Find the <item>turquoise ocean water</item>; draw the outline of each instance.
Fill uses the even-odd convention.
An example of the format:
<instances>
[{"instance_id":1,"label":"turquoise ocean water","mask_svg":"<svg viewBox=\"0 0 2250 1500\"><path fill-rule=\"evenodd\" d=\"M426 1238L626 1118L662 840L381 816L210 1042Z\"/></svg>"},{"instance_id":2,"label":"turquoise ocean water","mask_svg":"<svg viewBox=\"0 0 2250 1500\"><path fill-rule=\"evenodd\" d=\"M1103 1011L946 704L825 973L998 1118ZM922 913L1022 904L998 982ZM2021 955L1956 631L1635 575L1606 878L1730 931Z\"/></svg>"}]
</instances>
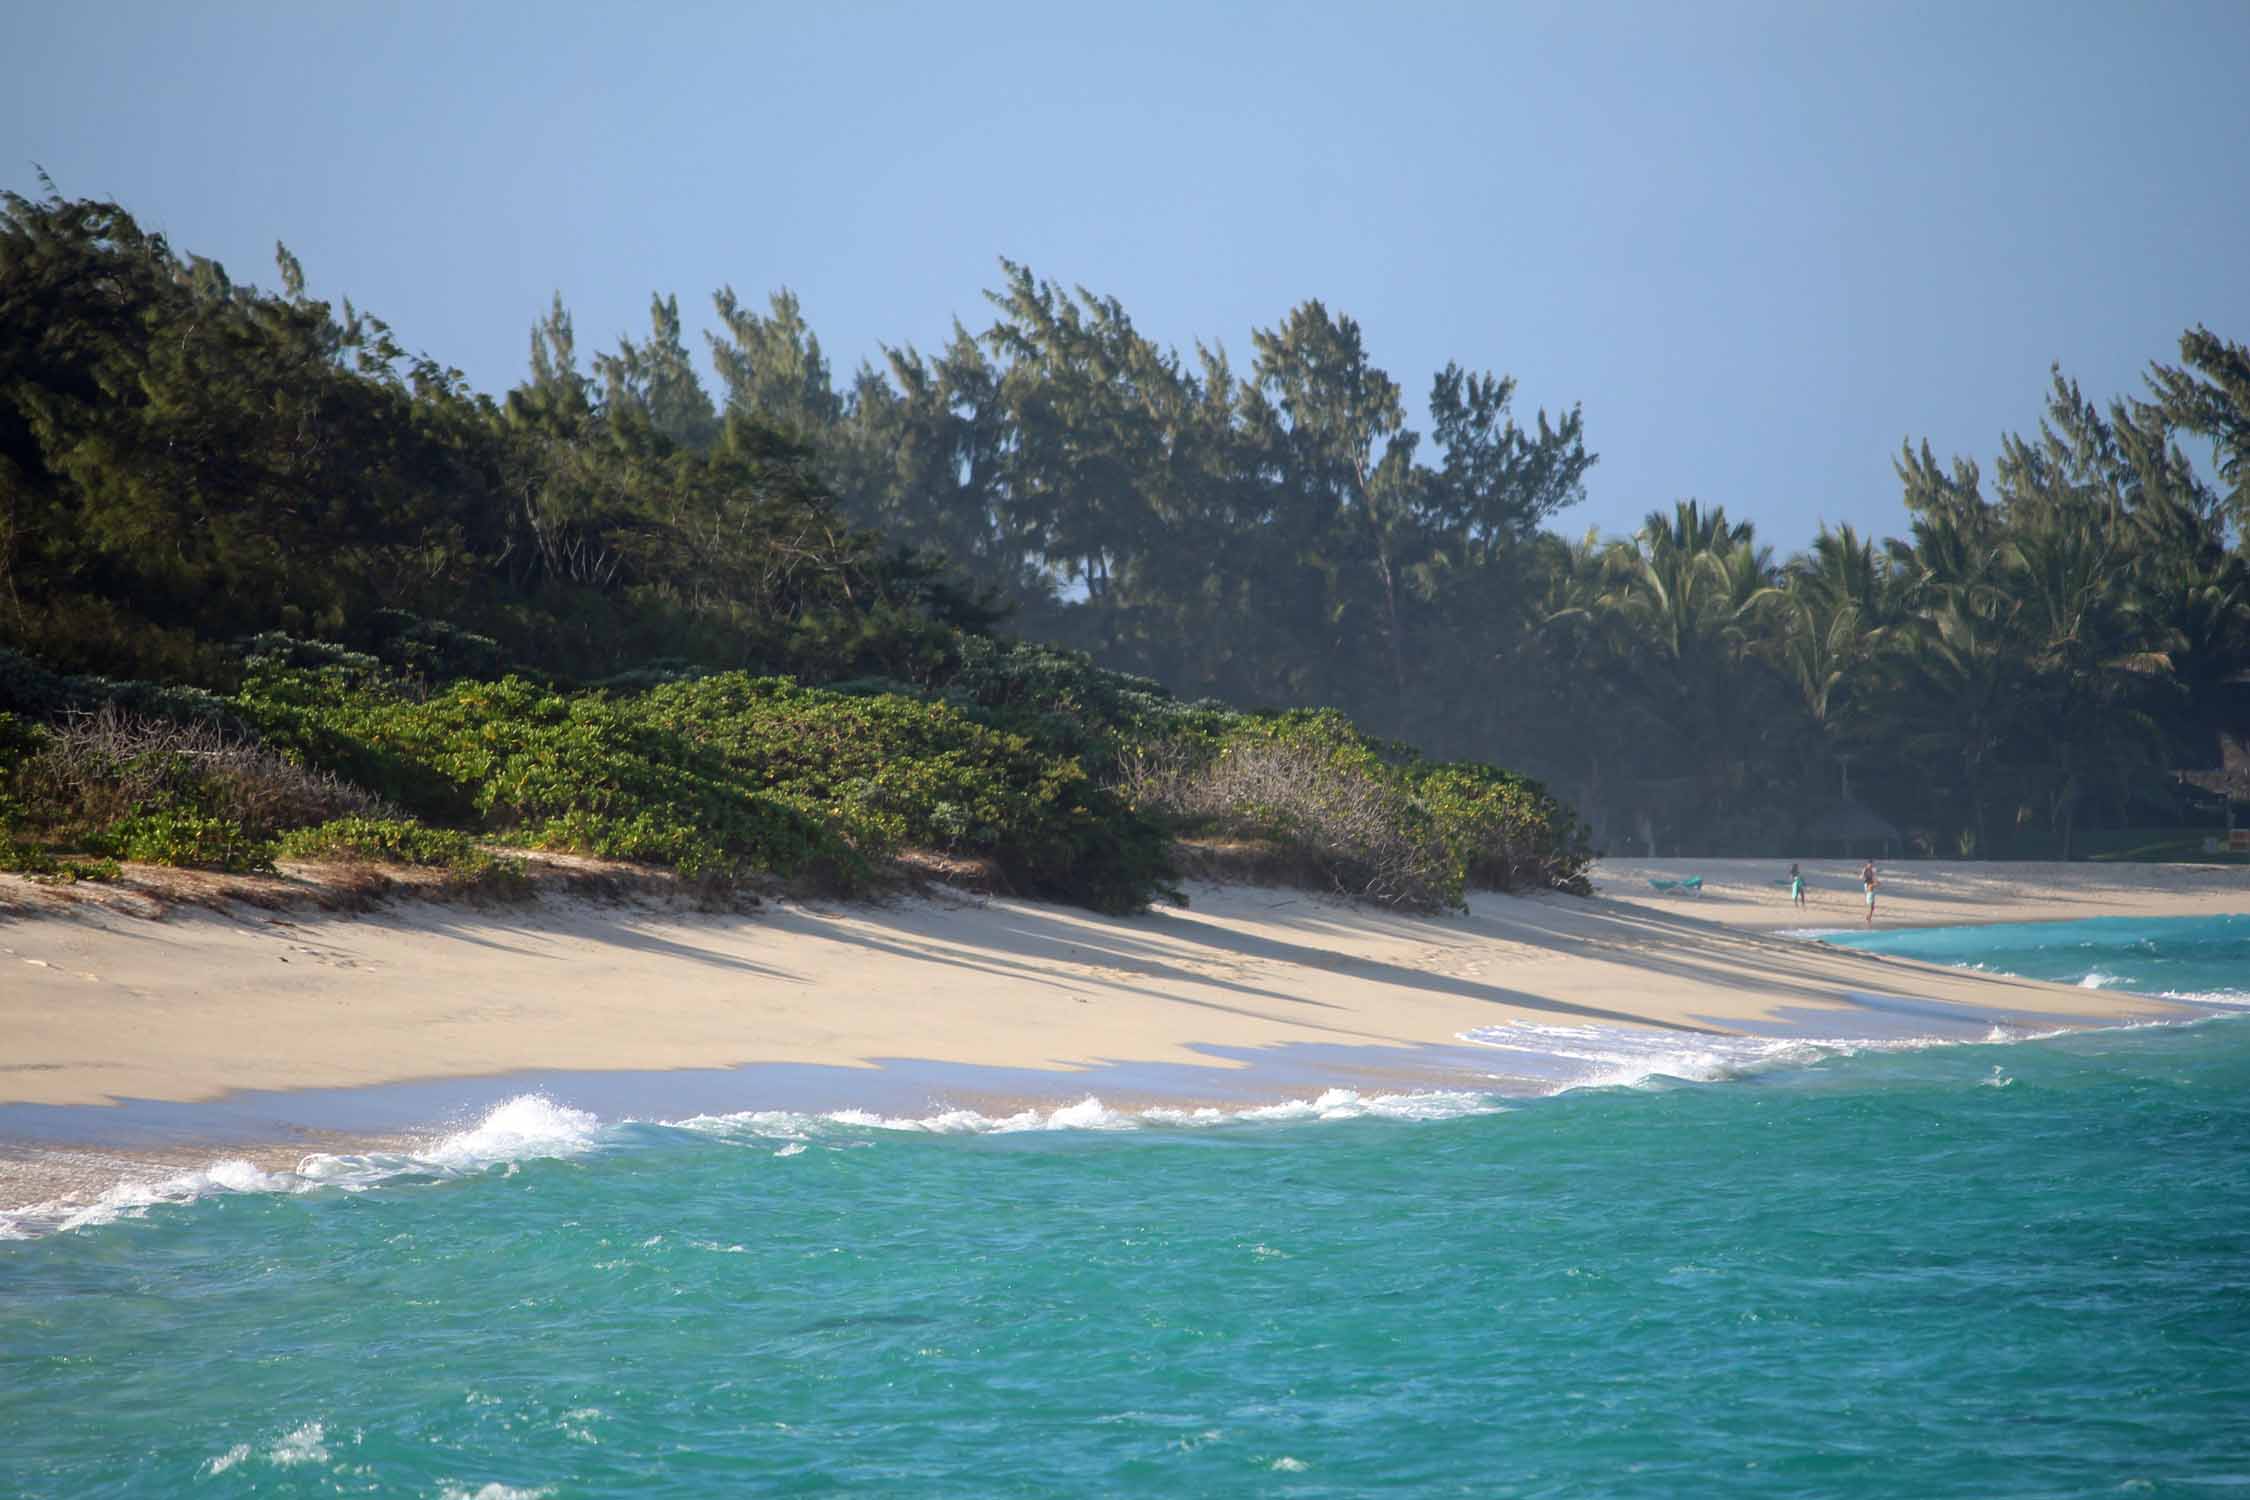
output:
<instances>
[{"instance_id":1,"label":"turquoise ocean water","mask_svg":"<svg viewBox=\"0 0 2250 1500\"><path fill-rule=\"evenodd\" d=\"M1533 1100L1466 1093L1327 1100L1235 1118L1119 1115L1092 1104L1023 1118L722 1115L666 1124L603 1122L550 1099L518 1098L419 1158L318 1158L299 1176L223 1166L157 1194L118 1195L66 1230L0 1243L0 1495L748 1495L2207 1496L2250 1493L2250 1017L1998 1043L1684 1052L1619 1054L1612 1082ZM1884 951L2250 1005L2250 918L1877 934Z\"/></svg>"}]
</instances>

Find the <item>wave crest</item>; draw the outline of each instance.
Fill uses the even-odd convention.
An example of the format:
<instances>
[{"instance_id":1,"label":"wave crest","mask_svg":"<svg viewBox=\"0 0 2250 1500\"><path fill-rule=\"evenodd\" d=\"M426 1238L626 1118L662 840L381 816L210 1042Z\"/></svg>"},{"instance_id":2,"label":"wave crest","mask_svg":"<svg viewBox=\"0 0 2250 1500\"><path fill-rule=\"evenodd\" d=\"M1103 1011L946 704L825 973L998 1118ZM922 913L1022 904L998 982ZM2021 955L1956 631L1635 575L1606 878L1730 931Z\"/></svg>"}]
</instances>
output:
<instances>
[{"instance_id":1,"label":"wave crest","mask_svg":"<svg viewBox=\"0 0 2250 1500\"><path fill-rule=\"evenodd\" d=\"M1959 1038L1777 1038L1742 1035L1694 1034L1602 1025L1562 1026L1520 1021L1462 1032L1462 1042L1516 1055L1528 1076L1557 1085L1558 1092L1587 1088L1638 1087L1661 1081L1714 1082L1866 1052L1910 1052L1957 1045L2006 1043L2033 1039L2058 1033L1995 1025L1982 1035Z\"/></svg>"},{"instance_id":2,"label":"wave crest","mask_svg":"<svg viewBox=\"0 0 2250 1500\"><path fill-rule=\"evenodd\" d=\"M303 1157L294 1171L267 1171L242 1158L221 1159L203 1168L152 1181L119 1183L89 1201L55 1199L0 1213L0 1239L96 1227L124 1218L141 1218L153 1206L188 1203L219 1194L298 1194L324 1188L359 1191L403 1177L460 1177L529 1158L574 1156L594 1146L602 1126L595 1115L528 1093L496 1104L469 1128L440 1137L424 1149L410 1153L316 1153Z\"/></svg>"},{"instance_id":3,"label":"wave crest","mask_svg":"<svg viewBox=\"0 0 2250 1500\"><path fill-rule=\"evenodd\" d=\"M1041 1131L1121 1131L1372 1118L1415 1121L1441 1120L1500 1111L1503 1106L1489 1094L1445 1089L1369 1095L1349 1088L1332 1088L1313 1098L1237 1108L1156 1106L1135 1110L1117 1109L1092 1096L1070 1104L991 1115L968 1109L948 1109L921 1116L886 1116L855 1108L826 1112L756 1111L700 1116L660 1124L704 1134L801 1143L875 1133L958 1135L1000 1135Z\"/></svg>"},{"instance_id":4,"label":"wave crest","mask_svg":"<svg viewBox=\"0 0 2250 1500\"><path fill-rule=\"evenodd\" d=\"M1000 1135L1034 1131L1124 1131L1359 1119L1429 1121L1496 1112L1503 1107L1491 1096L1462 1090L1373 1094L1337 1087L1314 1098L1230 1109L1162 1107L1123 1111L1094 1098L995 1116L956 1107L921 1116L892 1117L852 1108L827 1112L753 1111L669 1121L624 1121L607 1126L594 1115L537 1094L518 1095L490 1108L476 1123L415 1151L306 1155L292 1171L267 1171L243 1159L226 1159L160 1180L120 1183L91 1200L59 1199L0 1212L0 1240L88 1228L145 1215L149 1209L224 1194L298 1194L327 1189L357 1192L402 1179L463 1177L532 1159L573 1157L595 1149L630 1127L670 1129L770 1146L778 1159L800 1155L812 1141L862 1145L875 1134Z\"/></svg>"}]
</instances>

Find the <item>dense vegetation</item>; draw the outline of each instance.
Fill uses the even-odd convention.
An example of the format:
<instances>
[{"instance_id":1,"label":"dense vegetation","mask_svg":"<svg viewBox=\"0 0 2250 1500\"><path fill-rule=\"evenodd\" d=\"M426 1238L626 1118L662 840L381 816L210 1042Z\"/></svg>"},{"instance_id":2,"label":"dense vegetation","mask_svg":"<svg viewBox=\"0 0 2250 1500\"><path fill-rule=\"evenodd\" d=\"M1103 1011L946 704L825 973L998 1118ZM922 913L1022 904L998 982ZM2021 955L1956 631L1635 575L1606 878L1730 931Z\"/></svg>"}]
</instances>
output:
<instances>
[{"instance_id":1,"label":"dense vegetation","mask_svg":"<svg viewBox=\"0 0 2250 1500\"><path fill-rule=\"evenodd\" d=\"M782 293L762 317L720 293L715 395L707 398L682 342L676 301L659 299L649 338L596 361L606 411L635 412L690 445L743 416L781 425L809 448L852 519L942 550L1013 608L1019 629L1182 692L1247 703L1332 705L1371 729L1451 755L1523 767L1567 793L1609 843L1726 854L1798 849L1844 808L1844 785L1931 853L2066 854L2085 843L2083 826L2178 825L2220 816L2201 786L2250 791L2250 349L2195 328L2181 339L2181 365L2152 365L2146 398L2096 407L2058 370L2035 435L2005 437L1991 473L1909 443L1895 460L1912 534L1880 542L1842 527L1785 559L1719 508L1691 501L1652 513L1632 538L1564 537L1545 526L1580 495L1590 465L1580 411L1513 420L1514 381L1447 366L1428 385L1428 435L1411 429L1400 385L1369 361L1356 324L1312 301L1252 338L1247 370L1209 346L1186 358L1141 336L1115 300L1061 290L1009 264L981 334L961 329L939 354L898 349L839 389L796 301ZM541 335L550 350L568 328L559 308Z\"/></svg>"},{"instance_id":2,"label":"dense vegetation","mask_svg":"<svg viewBox=\"0 0 2250 1500\"><path fill-rule=\"evenodd\" d=\"M504 891L522 880L507 846L602 854L664 867L721 890L756 880L851 894L881 887L911 850L968 859L1005 888L1121 911L1175 889L1178 835L1249 850L1262 869L1418 909L1457 903L1466 887L1582 886L1586 849L1575 820L1534 785L1484 766L1437 766L1332 714L1254 714L1176 699L1156 683L990 634L1002 605L936 554L887 544L839 515L825 459L773 412L679 413L661 353L629 347L604 362L606 390L581 375L560 308L535 334L532 378L500 403L470 393L456 372L402 353L380 320L311 300L285 251L280 296L235 285L215 263L178 255L112 204L8 197L0 228L0 866L97 879L126 859L258 872L282 857L375 859L443 868L464 888ZM1243 766L1287 756L1286 786L1241 779Z\"/></svg>"},{"instance_id":3,"label":"dense vegetation","mask_svg":"<svg viewBox=\"0 0 2250 1500\"><path fill-rule=\"evenodd\" d=\"M1152 345L1114 300L1059 289L1007 264L987 328L837 379L793 297L758 311L721 291L707 388L671 297L654 300L649 335L583 361L561 299L533 331L528 378L497 402L429 358L406 356L379 319L312 300L284 251L279 295L256 293L144 232L113 204L10 198L0 230L0 635L47 675L0 661L0 705L39 718L121 693L137 713L172 713L184 687L206 688L245 734L319 733L296 750L449 827L858 881L860 859L905 846L975 851L1029 887L1103 903L1157 888L1140 824L1289 849L1287 862L1349 885L1372 869L1364 842L1345 859L1312 826L1425 831L1382 865L1439 901L1461 881L1572 871L1574 829L1529 812L1506 859L1472 858L1467 834L1429 832L1481 772L1441 773L1395 741L1456 761L1522 766L1564 791L1608 844L1727 854L1802 850L1852 792L1931 853L2067 853L2103 830L2214 820L2209 787L2250 794L2250 350L2196 328L2139 399L2096 408L2058 371L2036 435L2004 438L1992 473L1909 444L1894 462L1914 524L1902 540L1828 530L1785 559L1718 507L1683 501L1624 539L1554 532L1594 462L1578 409L1516 422L1514 381L1449 365L1430 381L1426 437L1348 319L1310 302L1252 338L1250 364ZM706 784L764 798L722 817L724 858L658 831L622 832L615 805L477 791L441 745L490 711L525 756L575 734L639 757L681 735L695 752L632 793L701 829ZM363 652L396 678L362 704L343 694L297 730L271 718L273 655L243 643L269 630ZM798 733L809 743L951 759L925 783L864 757L759 783ZM1073 807L1108 831L1116 885L1080 891L1057 871ZM1301 806L1280 795L1316 762L1340 780ZM1326 704L1345 719L1230 714L1207 699L1279 710ZM782 808L814 820L832 843L785 834ZM415 785L388 736L427 748ZM695 707L665 717L673 682Z\"/></svg>"}]
</instances>

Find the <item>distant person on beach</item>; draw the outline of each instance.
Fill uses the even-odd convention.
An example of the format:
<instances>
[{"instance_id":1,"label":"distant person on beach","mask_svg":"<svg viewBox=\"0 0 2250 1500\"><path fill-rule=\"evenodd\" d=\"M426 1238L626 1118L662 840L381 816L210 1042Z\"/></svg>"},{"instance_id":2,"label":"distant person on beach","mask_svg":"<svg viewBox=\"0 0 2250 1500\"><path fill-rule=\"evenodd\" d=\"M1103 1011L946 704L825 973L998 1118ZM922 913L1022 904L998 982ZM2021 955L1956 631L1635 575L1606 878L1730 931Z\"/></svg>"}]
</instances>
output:
<instances>
[{"instance_id":1,"label":"distant person on beach","mask_svg":"<svg viewBox=\"0 0 2250 1500\"><path fill-rule=\"evenodd\" d=\"M1793 861L1789 873L1793 905L1800 908L1806 906L1805 883L1798 864Z\"/></svg>"},{"instance_id":2,"label":"distant person on beach","mask_svg":"<svg viewBox=\"0 0 2250 1500\"><path fill-rule=\"evenodd\" d=\"M1865 924L1871 926L1876 899L1876 889L1878 884L1875 863L1870 859L1863 864L1860 876L1865 895L1866 909Z\"/></svg>"}]
</instances>

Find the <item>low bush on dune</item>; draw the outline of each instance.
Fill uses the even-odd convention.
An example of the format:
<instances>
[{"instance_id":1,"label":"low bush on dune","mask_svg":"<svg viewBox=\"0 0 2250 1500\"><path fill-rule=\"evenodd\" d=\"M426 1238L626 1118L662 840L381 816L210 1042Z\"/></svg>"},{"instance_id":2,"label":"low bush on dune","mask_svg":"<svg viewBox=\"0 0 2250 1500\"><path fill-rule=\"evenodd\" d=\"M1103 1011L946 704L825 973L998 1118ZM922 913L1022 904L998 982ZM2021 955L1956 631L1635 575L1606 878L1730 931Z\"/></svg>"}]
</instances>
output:
<instances>
[{"instance_id":1,"label":"low bush on dune","mask_svg":"<svg viewBox=\"0 0 2250 1500\"><path fill-rule=\"evenodd\" d=\"M115 861L104 857L86 858L61 857L32 839L32 815L19 787L22 769L45 747L47 736L40 728L8 713L0 712L0 871L62 881L117 879L121 872Z\"/></svg>"},{"instance_id":2,"label":"low bush on dune","mask_svg":"<svg viewBox=\"0 0 2250 1500\"><path fill-rule=\"evenodd\" d=\"M1417 765L1413 772L1414 792L1433 817L1469 887L1505 891L1556 889L1583 896L1592 894L1586 871L1592 857L1588 832L1572 811L1557 802L1538 782L1476 762Z\"/></svg>"},{"instance_id":3,"label":"low bush on dune","mask_svg":"<svg viewBox=\"0 0 2250 1500\"><path fill-rule=\"evenodd\" d=\"M1180 735L1211 735L1241 717L1238 712L1211 701L1182 702L1153 680L1098 667L1085 654L1029 643L968 636L961 643L956 665L939 696L980 723L1022 736L1045 751L1078 759L1096 777L1114 780L1128 751Z\"/></svg>"},{"instance_id":4,"label":"low bush on dune","mask_svg":"<svg viewBox=\"0 0 2250 1500\"><path fill-rule=\"evenodd\" d=\"M467 863L484 853L470 836L456 830L434 828L408 819L348 817L289 831L279 841L282 853L291 857L371 860L422 867L446 867Z\"/></svg>"},{"instance_id":5,"label":"low bush on dune","mask_svg":"<svg viewBox=\"0 0 2250 1500\"><path fill-rule=\"evenodd\" d=\"M1178 735L1131 751L1123 764L1122 785L1131 801L1164 817L1181 836L1246 841L1269 852L1265 866L1356 899L1418 911L1459 905L1466 889L1586 889L1584 869L1590 858L1582 830L1536 783L1481 765L1430 764L1405 747L1370 740L1333 712L1236 717L1216 734Z\"/></svg>"},{"instance_id":6,"label":"low bush on dune","mask_svg":"<svg viewBox=\"0 0 2250 1500\"><path fill-rule=\"evenodd\" d=\"M334 671L265 670L255 676L239 701L268 741L312 762L347 766L359 781L428 823L467 828L529 847L581 852L666 866L692 877L728 879L763 871L841 893L864 889L873 877L867 859L831 826L794 800L743 786L716 754L603 694L566 695L513 677L496 682L467 681L422 699L379 681L347 680Z\"/></svg>"},{"instance_id":7,"label":"low bush on dune","mask_svg":"<svg viewBox=\"0 0 2250 1500\"><path fill-rule=\"evenodd\" d=\"M1461 893L1459 873L1431 821L1405 788L1378 766L1305 738L1254 731L1229 735L1213 747L1178 740L1135 756L1128 763L1126 785L1138 804L1169 816L1179 834L1250 842L1270 849L1304 881L1359 899L1412 909L1430 909L1457 903Z\"/></svg>"},{"instance_id":8,"label":"low bush on dune","mask_svg":"<svg viewBox=\"0 0 2250 1500\"><path fill-rule=\"evenodd\" d=\"M26 873L47 873L57 845L120 860L241 872L272 869L274 836L287 828L339 814L377 810L379 801L333 775L296 764L271 748L212 719L177 720L136 716L110 703L90 712L72 712L45 729L19 725L10 731L11 766L5 793L12 807L10 840ZM79 875L110 872L99 863L78 868Z\"/></svg>"},{"instance_id":9,"label":"low bush on dune","mask_svg":"<svg viewBox=\"0 0 2250 1500\"><path fill-rule=\"evenodd\" d=\"M68 715L51 729L17 775L22 792L57 814L89 828L103 826L131 814L183 807L235 823L254 837L269 837L280 830L343 815L380 813L382 801L333 773L299 764L257 739L203 719L185 721L139 716L107 705L98 711Z\"/></svg>"},{"instance_id":10,"label":"low bush on dune","mask_svg":"<svg viewBox=\"0 0 2250 1500\"><path fill-rule=\"evenodd\" d=\"M104 857L58 857L36 846L17 843L7 835L0 835L0 872L29 876L41 880L68 884L83 880L94 882L111 882L122 878L123 871L117 861Z\"/></svg>"},{"instance_id":11,"label":"low bush on dune","mask_svg":"<svg viewBox=\"0 0 2250 1500\"><path fill-rule=\"evenodd\" d=\"M1170 699L1161 688L1050 649L972 642L956 678L928 695L872 680L835 691L753 674L668 671L606 689L569 690L517 676L432 683L372 654L268 635L246 645L234 694L161 697L131 684L77 682L45 699L68 704L45 727L0 713L0 809L9 830L0 860L27 869L67 852L225 870L270 870L277 857L384 862L446 870L451 885L498 890L522 881L521 865L482 848L483 841L646 862L722 888L753 877L843 896L879 889L912 850L971 858L1018 893L1125 912L1177 891L1173 851L1178 837L1242 840L1274 853L1257 871L1415 911L1458 905L1466 888L1583 887L1584 840L1574 821L1534 784L1484 766L1427 764L1407 748L1370 740L1334 712L1252 715ZM119 703L153 701L171 713L135 714Z\"/></svg>"},{"instance_id":12,"label":"low bush on dune","mask_svg":"<svg viewBox=\"0 0 2250 1500\"><path fill-rule=\"evenodd\" d=\"M168 806L134 811L88 837L87 844L98 851L126 861L242 873L270 871L276 867L273 841L255 837L236 820L202 813L188 807Z\"/></svg>"},{"instance_id":13,"label":"low bush on dune","mask_svg":"<svg viewBox=\"0 0 2250 1500\"><path fill-rule=\"evenodd\" d=\"M288 831L277 841L281 855L291 858L402 865L443 871L445 890L519 896L530 889L523 861L488 852L466 833L429 826L409 819L353 816Z\"/></svg>"},{"instance_id":14,"label":"low bush on dune","mask_svg":"<svg viewBox=\"0 0 2250 1500\"><path fill-rule=\"evenodd\" d=\"M1015 888L1105 910L1136 910L1170 883L1169 839L1092 778L1077 759L1042 751L1026 736L986 727L948 704L895 695L850 696L737 673L660 687L635 704L650 720L721 757L733 778L795 800L845 831L857 849L882 856L908 848L988 857Z\"/></svg>"},{"instance_id":15,"label":"low bush on dune","mask_svg":"<svg viewBox=\"0 0 2250 1500\"><path fill-rule=\"evenodd\" d=\"M23 723L56 722L72 714L97 713L106 710L182 723L197 722L240 729L221 695L200 687L58 672L13 649L0 647L0 716L14 715ZM206 654L223 660L215 651Z\"/></svg>"},{"instance_id":16,"label":"low bush on dune","mask_svg":"<svg viewBox=\"0 0 2250 1500\"><path fill-rule=\"evenodd\" d=\"M889 858L908 847L987 857L1016 889L1107 910L1137 909L1166 887L1170 871L1167 837L1069 759L1036 750L1026 738L985 727L952 706L893 694L860 697L735 673L667 683L637 694L565 693L519 679L461 683L423 698L375 675L334 666L313 669L262 667L235 703L267 741L308 762L346 767L355 780L429 823L466 827L533 848L579 851L664 865L691 876L726 880L766 873L809 888L853 895L880 884Z\"/></svg>"}]
</instances>

